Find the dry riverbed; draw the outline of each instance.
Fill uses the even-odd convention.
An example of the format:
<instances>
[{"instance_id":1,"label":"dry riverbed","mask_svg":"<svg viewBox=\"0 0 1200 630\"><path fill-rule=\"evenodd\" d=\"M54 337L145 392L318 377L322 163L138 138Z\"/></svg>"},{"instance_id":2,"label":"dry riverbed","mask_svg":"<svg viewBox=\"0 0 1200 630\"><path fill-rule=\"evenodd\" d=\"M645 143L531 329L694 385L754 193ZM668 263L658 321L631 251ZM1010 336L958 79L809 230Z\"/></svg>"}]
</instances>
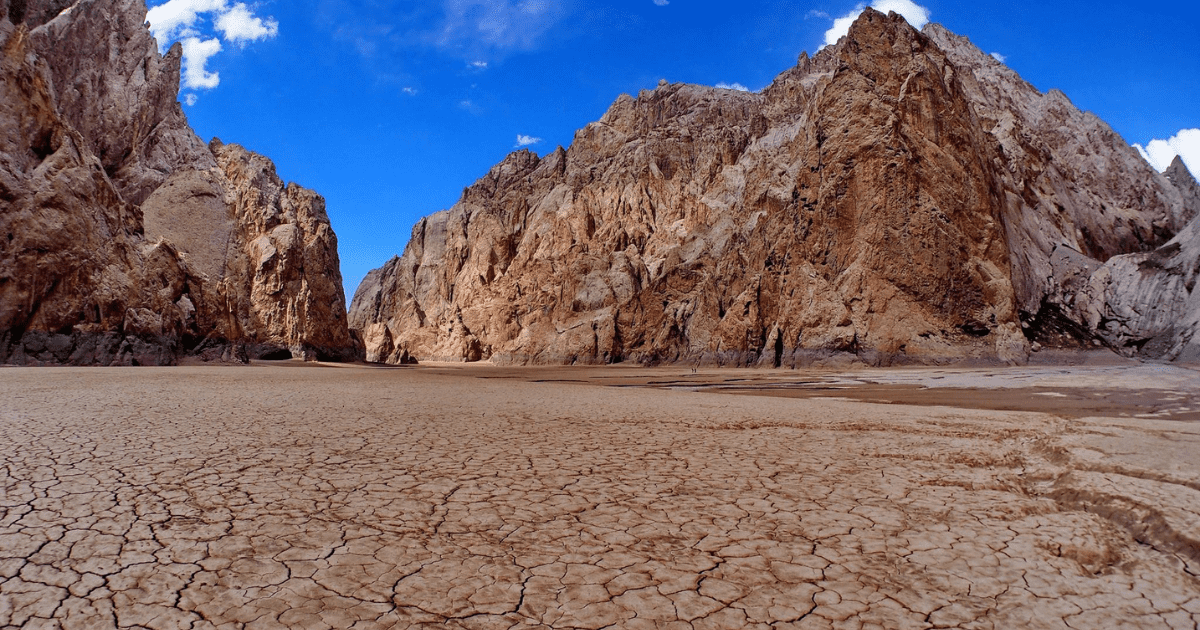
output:
<instances>
[{"instance_id":1,"label":"dry riverbed","mask_svg":"<svg viewBox=\"0 0 1200 630\"><path fill-rule=\"evenodd\" d=\"M473 628L1197 628L1200 613L1200 373L1175 366L1119 366L993 370L924 369L820 372L607 368L504 369L484 366L424 366L417 369L285 365L112 369L0 369L0 628L349 628L432 627Z\"/></svg>"}]
</instances>

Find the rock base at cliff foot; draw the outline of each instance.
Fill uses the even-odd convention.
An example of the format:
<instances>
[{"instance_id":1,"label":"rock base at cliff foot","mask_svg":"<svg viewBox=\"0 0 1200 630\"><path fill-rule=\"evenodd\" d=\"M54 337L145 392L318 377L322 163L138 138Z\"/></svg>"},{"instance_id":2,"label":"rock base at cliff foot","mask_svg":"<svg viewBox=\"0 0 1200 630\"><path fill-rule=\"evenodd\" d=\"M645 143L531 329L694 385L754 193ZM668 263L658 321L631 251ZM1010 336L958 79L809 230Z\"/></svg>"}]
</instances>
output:
<instances>
[{"instance_id":1,"label":"rock base at cliff foot","mask_svg":"<svg viewBox=\"0 0 1200 630\"><path fill-rule=\"evenodd\" d=\"M302 368L276 367L2 371L0 399L0 627L299 628L969 628L1196 628L1200 622L1200 424L1150 419L1126 419L680 391L735 379L758 386L799 373L676 369ZM798 374L840 397L853 380L978 387L999 379L994 400L1029 399L1032 386L1075 396L1087 382L1104 382L1108 391L1155 392L1165 406L1189 406L1200 389L1195 371L1149 366L1008 372L911 370Z\"/></svg>"}]
</instances>

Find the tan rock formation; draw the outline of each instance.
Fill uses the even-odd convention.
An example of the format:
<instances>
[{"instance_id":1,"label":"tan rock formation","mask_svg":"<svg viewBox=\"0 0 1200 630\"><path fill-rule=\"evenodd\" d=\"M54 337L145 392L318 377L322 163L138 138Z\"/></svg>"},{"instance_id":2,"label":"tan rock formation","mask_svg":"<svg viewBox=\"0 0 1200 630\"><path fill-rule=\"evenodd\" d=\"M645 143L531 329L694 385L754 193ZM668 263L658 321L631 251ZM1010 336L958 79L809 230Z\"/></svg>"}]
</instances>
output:
<instances>
[{"instance_id":1,"label":"tan rock formation","mask_svg":"<svg viewBox=\"0 0 1200 630\"><path fill-rule=\"evenodd\" d=\"M313 359L351 360L357 357L356 345L346 327L345 303L342 291L336 240L325 211L323 198L295 184L283 184L270 160L238 146L214 141L208 146L216 163L212 170L176 170L143 204L146 236L151 240L161 238L179 246L190 269L206 275L205 297L197 313L199 326L222 338L238 340L248 345L250 356L292 356Z\"/></svg>"},{"instance_id":2,"label":"tan rock formation","mask_svg":"<svg viewBox=\"0 0 1200 630\"><path fill-rule=\"evenodd\" d=\"M467 191L457 206L419 221L404 255L367 275L351 306L351 327L362 332L369 359L401 363L405 358L531 362L675 361L727 365L803 365L814 361L861 360L868 362L1026 361L1030 346L1021 328L1047 328L1042 321L1071 309L1051 303L1060 294L1052 260L1065 246L1096 262L1165 244L1190 218L1183 195L1099 120L1076 109L1061 93L1041 94L989 56L935 24L919 34L899 17L867 10L844 39L782 74L761 95L681 84L619 98L601 120L579 131L571 147L540 158L529 152L515 152Z\"/></svg>"},{"instance_id":3,"label":"tan rock formation","mask_svg":"<svg viewBox=\"0 0 1200 630\"><path fill-rule=\"evenodd\" d=\"M347 329L335 239L320 197L295 185L284 186L268 160L235 146L205 145L190 129L178 101L180 47L161 57L144 23L146 8L141 0L82 0L66 6L58 1L7 2L0 20L1 80L0 94L0 363L170 364L187 353L228 360L279 353L310 358L351 359L358 351Z\"/></svg>"},{"instance_id":4,"label":"tan rock formation","mask_svg":"<svg viewBox=\"0 0 1200 630\"><path fill-rule=\"evenodd\" d=\"M233 215L233 229L221 289L226 296L236 296L238 323L226 333L263 347L284 346L297 356L343 360L357 358L357 346L349 335L336 238L325 211L324 198L294 183L284 184L271 161L236 145L224 145L215 139L211 145L225 183L225 202Z\"/></svg>"}]
</instances>

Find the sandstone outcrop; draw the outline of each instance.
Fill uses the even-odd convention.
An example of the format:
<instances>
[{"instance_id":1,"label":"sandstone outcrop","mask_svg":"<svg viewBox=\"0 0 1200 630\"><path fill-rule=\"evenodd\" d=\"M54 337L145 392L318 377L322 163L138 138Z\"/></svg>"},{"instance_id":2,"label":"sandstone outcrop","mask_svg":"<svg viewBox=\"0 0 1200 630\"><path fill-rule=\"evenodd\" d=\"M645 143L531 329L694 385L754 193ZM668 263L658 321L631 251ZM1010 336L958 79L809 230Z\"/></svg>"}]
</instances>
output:
<instances>
[{"instance_id":1,"label":"sandstone outcrop","mask_svg":"<svg viewBox=\"0 0 1200 630\"><path fill-rule=\"evenodd\" d=\"M527 363L692 362L701 364L787 366L854 359L872 363L1027 360L1033 343L1113 341L1080 316L1061 289L1069 270L1098 268L1115 257L1165 246L1196 214L1198 204L1098 119L1075 108L1061 92L1042 94L994 59L935 24L918 33L899 17L867 10L843 40L783 73L760 94L689 85L668 85L617 100L603 118L579 131L572 145L541 158L527 151L512 154L466 191L457 205L418 221L404 254L367 275L351 304L350 323L365 340L368 359L398 363L413 358Z\"/></svg>"},{"instance_id":2,"label":"sandstone outcrop","mask_svg":"<svg viewBox=\"0 0 1200 630\"><path fill-rule=\"evenodd\" d=\"M320 197L293 184L285 186L268 160L234 145L203 144L190 128L177 100L181 51L178 45L162 57L144 22L146 10L143 0L9 1L0 15L0 131L0 363L170 364L187 355L235 360L259 356L353 359L358 349L347 328L335 239Z\"/></svg>"}]
</instances>

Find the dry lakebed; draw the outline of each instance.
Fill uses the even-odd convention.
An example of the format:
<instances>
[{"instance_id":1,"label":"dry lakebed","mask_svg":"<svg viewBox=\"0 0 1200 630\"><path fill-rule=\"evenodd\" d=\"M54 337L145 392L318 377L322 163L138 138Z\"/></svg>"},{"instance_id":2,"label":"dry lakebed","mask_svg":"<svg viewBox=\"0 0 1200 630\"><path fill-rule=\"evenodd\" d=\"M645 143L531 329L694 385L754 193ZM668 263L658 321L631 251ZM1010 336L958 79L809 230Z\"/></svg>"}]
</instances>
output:
<instances>
[{"instance_id":1,"label":"dry lakebed","mask_svg":"<svg viewBox=\"0 0 1200 630\"><path fill-rule=\"evenodd\" d=\"M816 371L661 368L506 368L457 364L396 368L308 365L290 362L242 367L0 369L0 627L35 628L918 628L1197 628L1200 624L1200 372L1184 367L1148 364L974 369L928 368Z\"/></svg>"}]
</instances>

